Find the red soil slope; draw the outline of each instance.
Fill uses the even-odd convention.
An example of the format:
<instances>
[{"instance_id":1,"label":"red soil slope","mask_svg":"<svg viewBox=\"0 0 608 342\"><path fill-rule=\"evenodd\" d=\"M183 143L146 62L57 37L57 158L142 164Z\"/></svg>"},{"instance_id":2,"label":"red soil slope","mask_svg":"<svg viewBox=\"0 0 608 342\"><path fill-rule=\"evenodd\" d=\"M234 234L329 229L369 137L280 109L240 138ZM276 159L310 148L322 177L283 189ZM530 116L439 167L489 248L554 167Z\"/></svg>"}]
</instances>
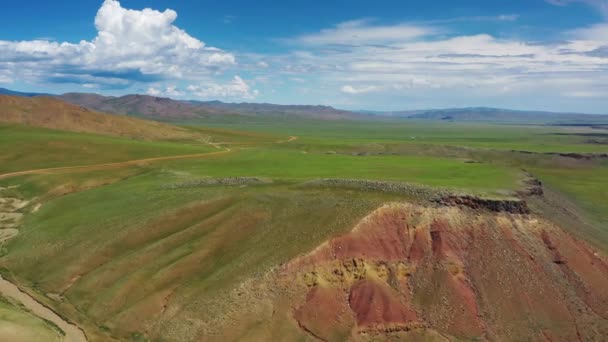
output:
<instances>
[{"instance_id":1,"label":"red soil slope","mask_svg":"<svg viewBox=\"0 0 608 342\"><path fill-rule=\"evenodd\" d=\"M282 278L293 288L293 284L306 284L307 294L293 304L293 317L303 332L314 338L329 341L402 338L439 340L468 339L552 341L603 340L608 334L608 263L606 258L550 223L530 216L501 213L482 213L478 211L444 207L435 208L404 204L392 204L379 209L366 218L351 233L331 239L311 253L294 260L283 267Z\"/></svg>"},{"instance_id":2,"label":"red soil slope","mask_svg":"<svg viewBox=\"0 0 608 342\"><path fill-rule=\"evenodd\" d=\"M201 138L200 134L178 127L157 122L116 115L107 114L93 111L49 97L37 97L29 98L0 95L0 123L12 123L60 130L129 137L148 140L167 139L196 139Z\"/></svg>"}]
</instances>

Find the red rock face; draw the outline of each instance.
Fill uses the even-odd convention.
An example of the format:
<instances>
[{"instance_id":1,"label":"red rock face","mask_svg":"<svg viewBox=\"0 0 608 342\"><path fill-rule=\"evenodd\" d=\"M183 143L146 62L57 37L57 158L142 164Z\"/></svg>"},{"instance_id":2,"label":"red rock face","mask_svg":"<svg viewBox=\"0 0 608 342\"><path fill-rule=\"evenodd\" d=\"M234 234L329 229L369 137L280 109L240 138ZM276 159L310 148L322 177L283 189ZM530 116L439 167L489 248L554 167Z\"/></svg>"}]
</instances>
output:
<instances>
[{"instance_id":1,"label":"red rock face","mask_svg":"<svg viewBox=\"0 0 608 342\"><path fill-rule=\"evenodd\" d=\"M341 340L350 335L351 326L354 324L355 319L348 307L347 295L342 291L335 288L316 286L311 289L308 293L304 304L295 311L294 316L298 322L300 327L310 334L318 338L330 340Z\"/></svg>"},{"instance_id":2,"label":"red rock face","mask_svg":"<svg viewBox=\"0 0 608 342\"><path fill-rule=\"evenodd\" d=\"M384 326L401 327L406 327L413 322L419 322L416 313L405 305L397 292L385 283L369 280L361 280L352 286L350 291L349 302L350 307L356 315L357 321L357 326L364 330L373 329L379 327L381 330Z\"/></svg>"},{"instance_id":3,"label":"red rock face","mask_svg":"<svg viewBox=\"0 0 608 342\"><path fill-rule=\"evenodd\" d=\"M455 208L428 208L404 204L393 204L379 209L366 218L350 233L333 238L308 255L296 259L284 266L284 274L296 281L304 281L310 290L306 299L294 307L294 317L301 327L318 338L328 341L367 338L378 335L406 338L444 337L450 339L541 340L599 340L608 335L608 265L605 258L580 241L576 240L559 228L526 215L482 213Z\"/></svg>"}]
</instances>

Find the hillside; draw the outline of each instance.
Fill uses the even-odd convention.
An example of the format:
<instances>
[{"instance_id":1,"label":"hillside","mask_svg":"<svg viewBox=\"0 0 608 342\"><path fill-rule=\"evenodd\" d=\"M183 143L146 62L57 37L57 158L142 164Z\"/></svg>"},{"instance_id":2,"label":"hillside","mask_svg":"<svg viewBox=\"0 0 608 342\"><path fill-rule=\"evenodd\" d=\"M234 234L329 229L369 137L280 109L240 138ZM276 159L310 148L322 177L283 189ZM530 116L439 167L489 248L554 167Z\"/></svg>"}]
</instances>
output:
<instances>
[{"instance_id":1,"label":"hillside","mask_svg":"<svg viewBox=\"0 0 608 342\"><path fill-rule=\"evenodd\" d=\"M128 115L167 120L200 118L210 114L225 114L224 111L196 106L187 102L180 101L167 98L163 98L144 95L128 95L120 97L104 96L96 94L76 93L69 93L57 97L65 101L94 110L117 114Z\"/></svg>"},{"instance_id":2,"label":"hillside","mask_svg":"<svg viewBox=\"0 0 608 342\"><path fill-rule=\"evenodd\" d=\"M21 124L30 126L77 132L82 132L129 137L148 140L163 139L188 139L195 138L199 135L185 129L156 122L121 116L106 114L97 112L49 97L31 97L33 98L0 95L0 122L7 123Z\"/></svg>"},{"instance_id":3,"label":"hillside","mask_svg":"<svg viewBox=\"0 0 608 342\"><path fill-rule=\"evenodd\" d=\"M263 103L227 103L219 101L200 102L198 101L189 101L198 106L206 108L212 108L247 115L280 116L292 116L311 119L327 119L331 120L346 119L360 119L366 116L345 110L340 110L329 106L313 105L282 105Z\"/></svg>"},{"instance_id":4,"label":"hillside","mask_svg":"<svg viewBox=\"0 0 608 342\"><path fill-rule=\"evenodd\" d=\"M65 101L94 110L112 113L137 116L170 121L204 119L215 116L274 117L292 117L312 119L325 119L329 120L361 118L363 115L336 109L327 106L287 105L262 104L254 103L226 103L218 101L203 102L199 101L183 101L144 95L128 95L120 97L104 96L96 94L76 93L68 93L57 97Z\"/></svg>"},{"instance_id":5,"label":"hillside","mask_svg":"<svg viewBox=\"0 0 608 342\"><path fill-rule=\"evenodd\" d=\"M307 255L291 261L282 270L287 294L299 287L302 291L292 307L299 326L312 335L327 341L340 341L349 336L380 336L406 339L457 340L564 340L597 340L608 333L608 296L604 290L608 284L607 262L585 244L570 237L558 227L546 221L507 213L493 214L446 207L436 208L394 203L379 208L362 221L349 233L331 239Z\"/></svg>"}]
</instances>

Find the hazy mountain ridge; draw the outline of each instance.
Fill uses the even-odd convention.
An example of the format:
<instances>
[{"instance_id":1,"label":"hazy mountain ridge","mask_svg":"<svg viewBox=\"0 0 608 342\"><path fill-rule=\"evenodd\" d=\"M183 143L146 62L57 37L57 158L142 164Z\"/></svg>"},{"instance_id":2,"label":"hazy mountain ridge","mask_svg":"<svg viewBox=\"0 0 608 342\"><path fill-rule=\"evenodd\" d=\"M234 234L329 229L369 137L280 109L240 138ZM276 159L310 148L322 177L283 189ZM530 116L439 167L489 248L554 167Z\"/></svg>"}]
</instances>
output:
<instances>
[{"instance_id":1,"label":"hazy mountain ridge","mask_svg":"<svg viewBox=\"0 0 608 342\"><path fill-rule=\"evenodd\" d=\"M0 95L18 96L23 97L45 96L52 96L54 95L44 93L26 92L24 92L16 91L4 88L0 88Z\"/></svg>"},{"instance_id":2,"label":"hazy mountain ridge","mask_svg":"<svg viewBox=\"0 0 608 342\"><path fill-rule=\"evenodd\" d=\"M180 121L202 119L207 119L212 116L260 117L279 118L291 117L309 119L336 120L389 119L413 119L452 122L478 122L511 124L602 125L608 124L608 115L517 110L486 107L475 107L396 111L376 111L372 110L350 111L323 105L284 105L265 103L230 103L217 101L176 100L168 98L145 95L106 96L93 93L68 93L61 95L50 95L69 103L81 106L96 111L168 121ZM25 97L43 96L47 94L21 92L0 88L0 94Z\"/></svg>"},{"instance_id":3,"label":"hazy mountain ridge","mask_svg":"<svg viewBox=\"0 0 608 342\"><path fill-rule=\"evenodd\" d=\"M541 111L530 111L485 107L469 107L465 108L454 108L404 111L381 112L375 111L367 111L367 113L382 117L388 117L431 120L472 122L520 123L535 124L601 124L608 123L608 115L589 114L577 113L565 113Z\"/></svg>"},{"instance_id":4,"label":"hazy mountain ridge","mask_svg":"<svg viewBox=\"0 0 608 342\"><path fill-rule=\"evenodd\" d=\"M192 104L226 110L246 115L291 115L319 119L360 119L366 117L364 114L335 108L330 106L320 105L282 105L266 103L228 103L220 101L188 101Z\"/></svg>"}]
</instances>

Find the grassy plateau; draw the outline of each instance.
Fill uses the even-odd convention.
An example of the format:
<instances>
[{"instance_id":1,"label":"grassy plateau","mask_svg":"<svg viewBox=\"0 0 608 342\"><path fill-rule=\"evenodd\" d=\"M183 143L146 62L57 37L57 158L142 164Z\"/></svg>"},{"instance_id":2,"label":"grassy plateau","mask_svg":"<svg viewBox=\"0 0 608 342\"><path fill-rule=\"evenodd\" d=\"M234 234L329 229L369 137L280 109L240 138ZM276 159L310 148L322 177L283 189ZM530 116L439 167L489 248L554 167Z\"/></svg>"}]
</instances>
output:
<instances>
[{"instance_id":1,"label":"grassy plateau","mask_svg":"<svg viewBox=\"0 0 608 342\"><path fill-rule=\"evenodd\" d=\"M307 186L308 181L327 178L399 182L491 197L510 197L523 188L528 173L538 178L579 210L590 224L575 235L608 250L608 165L603 158L579 159L547 153L607 153L608 146L589 140L590 128L434 123L417 121L371 122L266 121L249 122L188 123L185 128L206 137L201 140L179 141L150 141L9 125L0 125L0 198L19 198L30 203L18 212L25 214L18 235L3 244L0 266L4 277L23 287L34 297L84 329L89 340L133 340L168 341L200 339L217 317L226 311L228 293L315 248L333 236L347 232L369 212L390 201L418 200L410 194ZM53 336L56 332L45 323L0 300L0 334L17 320L35 336ZM86 165L83 169L55 170L2 178L1 174L40 169ZM164 159L106 167L97 165L194 154L209 155L182 159ZM284 321L276 328L282 335L300 338L295 327ZM215 183L206 180L228 178L233 182Z\"/></svg>"}]
</instances>

